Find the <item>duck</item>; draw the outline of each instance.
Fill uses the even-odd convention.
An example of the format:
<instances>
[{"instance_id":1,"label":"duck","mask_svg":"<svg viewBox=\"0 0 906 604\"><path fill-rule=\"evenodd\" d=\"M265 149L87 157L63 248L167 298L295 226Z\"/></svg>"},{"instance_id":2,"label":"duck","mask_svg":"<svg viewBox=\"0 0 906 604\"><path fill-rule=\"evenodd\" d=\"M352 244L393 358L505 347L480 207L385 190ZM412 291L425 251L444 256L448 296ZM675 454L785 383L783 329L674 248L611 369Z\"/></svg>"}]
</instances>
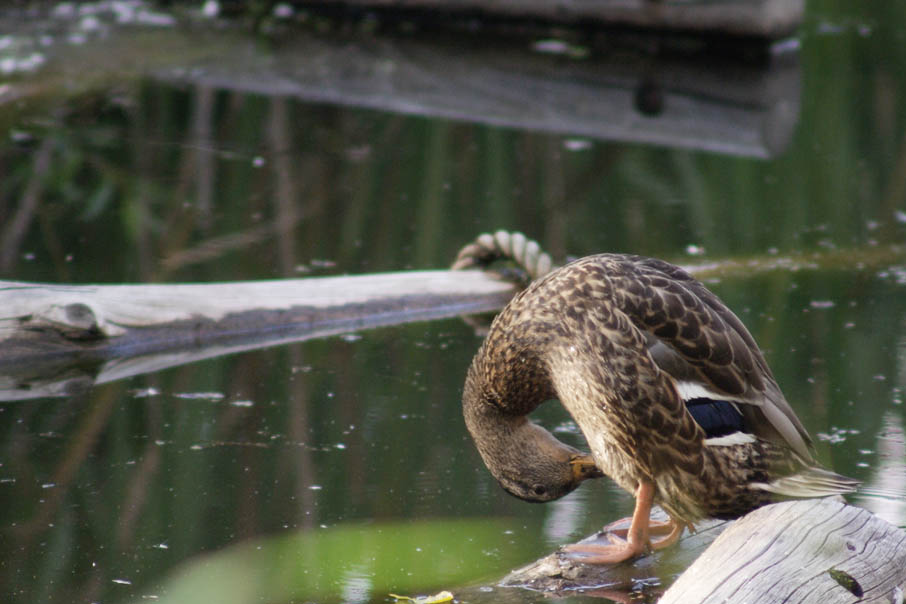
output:
<instances>
[{"instance_id":1,"label":"duck","mask_svg":"<svg viewBox=\"0 0 906 604\"><path fill-rule=\"evenodd\" d=\"M527 502L548 502L568 494L586 480L607 476L636 498L628 530L608 535L608 542L568 545L564 551L588 564L615 564L676 543L685 529L706 518L733 519L766 504L786 499L825 497L853 492L860 483L818 465L810 436L784 396L756 342L739 318L712 292L681 268L662 260L635 255L604 253L581 258L545 274L513 297L493 321L467 371L461 405L466 426L486 467L505 491ZM565 444L528 416L541 405L556 400L567 410L585 438L590 454ZM656 504L666 512L668 521L652 521L649 515Z\"/></svg>"}]
</instances>

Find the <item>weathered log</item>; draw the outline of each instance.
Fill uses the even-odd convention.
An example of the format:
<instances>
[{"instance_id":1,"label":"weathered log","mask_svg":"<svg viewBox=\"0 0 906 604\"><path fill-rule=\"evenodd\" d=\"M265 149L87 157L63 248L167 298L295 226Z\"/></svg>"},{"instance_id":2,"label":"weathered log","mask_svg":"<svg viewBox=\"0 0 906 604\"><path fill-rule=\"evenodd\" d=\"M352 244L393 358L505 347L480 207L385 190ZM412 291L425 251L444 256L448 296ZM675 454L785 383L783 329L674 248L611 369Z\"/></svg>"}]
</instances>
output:
<instances>
[{"instance_id":1,"label":"weathered log","mask_svg":"<svg viewBox=\"0 0 906 604\"><path fill-rule=\"evenodd\" d=\"M513 284L477 270L419 271L373 275L209 284L57 285L0 281L0 400L64 395L76 389L226 354L398 323L496 311L503 307L518 288ZM699 279L722 278L776 270L799 270L848 265L880 266L902 259L903 247L891 245L799 255L726 260L683 267Z\"/></svg>"},{"instance_id":2,"label":"weathered log","mask_svg":"<svg viewBox=\"0 0 906 604\"><path fill-rule=\"evenodd\" d=\"M60 285L0 282L0 398L6 400L63 394L88 383L99 383L234 352L388 325L499 310L515 294L516 286L479 270L455 271L416 271L371 275L230 283L122 285Z\"/></svg>"},{"instance_id":3,"label":"weathered log","mask_svg":"<svg viewBox=\"0 0 906 604\"><path fill-rule=\"evenodd\" d=\"M906 531L893 526L864 509L848 505L837 499L788 501L761 508L732 523L702 523L695 535L685 535L677 546L627 563L611 566L584 566L579 558L556 552L509 574L500 582L500 586L518 586L561 595L578 591L598 593L619 601L658 596L662 585L671 582L671 568L688 566L658 601L663 604L756 602L760 604L820 602L824 604L867 602L902 604L906 585ZM582 541L601 539L599 534ZM670 568L662 568L668 559Z\"/></svg>"},{"instance_id":4,"label":"weathered log","mask_svg":"<svg viewBox=\"0 0 906 604\"><path fill-rule=\"evenodd\" d=\"M787 502L761 508L747 515L728 528L665 593L660 604L755 602L760 604L820 602L826 604L861 602L902 604L906 590L906 531L893 526L865 509L847 505L833 498L817 501Z\"/></svg>"}]
</instances>

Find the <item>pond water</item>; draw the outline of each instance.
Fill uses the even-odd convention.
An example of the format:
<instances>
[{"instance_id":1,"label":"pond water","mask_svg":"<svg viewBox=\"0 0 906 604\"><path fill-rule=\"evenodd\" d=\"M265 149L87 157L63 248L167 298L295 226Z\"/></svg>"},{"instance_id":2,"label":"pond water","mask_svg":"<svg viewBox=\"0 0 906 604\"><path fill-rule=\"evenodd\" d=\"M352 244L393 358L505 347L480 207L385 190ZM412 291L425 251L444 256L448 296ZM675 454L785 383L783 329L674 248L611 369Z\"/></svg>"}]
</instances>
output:
<instances>
[{"instance_id":1,"label":"pond water","mask_svg":"<svg viewBox=\"0 0 906 604\"><path fill-rule=\"evenodd\" d=\"M277 87L247 65L278 52L285 38L247 40L234 30L201 34L186 65L160 56L177 35L168 23L126 40L80 23L83 40L68 41L75 58L52 54L62 35L30 25L50 56L8 71L0 87L0 118L8 134L0 144L0 277L11 280L82 283L223 281L442 268L477 234L500 228L525 232L558 258L610 250L637 253L689 264L750 260L708 282L750 328L827 466L865 482L849 500L906 527L906 260L900 247L906 234L906 79L905 8L897 3L810 2L805 23L768 66L751 66L719 65L693 97L706 104L715 79L742 97L708 105L726 128L719 133L689 130L666 136L653 116L636 139L609 140L585 131L559 130L528 112L506 121L485 113L472 118L407 95L383 105L356 101L354 91L305 96ZM464 320L449 319L389 327L226 356L90 387L68 395L0 401L0 595L4 602L273 601L384 602L390 592L414 595L488 582L631 511L632 499L605 479L543 507L506 496L485 470L460 420L460 393L466 369L481 340ZM619 60L595 45L551 58L563 74L585 61L625 63L608 84L618 90L633 69L664 75L645 60ZM551 405L537 415L562 438L581 446L581 436L562 410ZM218 58L238 43L261 53L236 59L236 82ZM541 594L496 588L488 597L541 602ZM25 43L12 34L0 38L3 52ZM664 587L682 568L667 568L656 578ZM348 41L379 34L341 31ZM294 36L324 37L310 26ZM136 51L152 68L135 69Z\"/></svg>"}]
</instances>

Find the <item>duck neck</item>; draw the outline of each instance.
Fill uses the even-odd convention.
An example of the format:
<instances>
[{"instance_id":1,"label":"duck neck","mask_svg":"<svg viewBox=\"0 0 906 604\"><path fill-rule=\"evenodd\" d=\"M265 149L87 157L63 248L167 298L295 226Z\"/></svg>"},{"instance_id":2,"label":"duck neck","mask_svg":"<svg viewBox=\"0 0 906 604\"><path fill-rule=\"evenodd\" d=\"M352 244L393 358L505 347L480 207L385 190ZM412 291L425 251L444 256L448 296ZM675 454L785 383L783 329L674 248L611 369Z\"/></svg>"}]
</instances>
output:
<instances>
[{"instance_id":1,"label":"duck neck","mask_svg":"<svg viewBox=\"0 0 906 604\"><path fill-rule=\"evenodd\" d=\"M484 462L496 477L502 470L517 474L533 463L539 463L538 456L565 463L578 451L555 438L550 432L528 419L527 415L545 400L551 398L545 388L509 388L502 380L492 381L488 379L489 374L483 371L480 360L476 359L467 375L463 396L463 413L466 425Z\"/></svg>"},{"instance_id":2,"label":"duck neck","mask_svg":"<svg viewBox=\"0 0 906 604\"><path fill-rule=\"evenodd\" d=\"M507 403L508 399L506 391L498 388L488 382L487 374L481 371L477 359L469 369L463 392L463 413L466 425L483 458L487 459L486 451L490 443L494 443L494 448L504 447L509 448L512 443L519 441L519 437L526 429L528 422L527 415L530 409L521 414L522 409L512 410Z\"/></svg>"}]
</instances>

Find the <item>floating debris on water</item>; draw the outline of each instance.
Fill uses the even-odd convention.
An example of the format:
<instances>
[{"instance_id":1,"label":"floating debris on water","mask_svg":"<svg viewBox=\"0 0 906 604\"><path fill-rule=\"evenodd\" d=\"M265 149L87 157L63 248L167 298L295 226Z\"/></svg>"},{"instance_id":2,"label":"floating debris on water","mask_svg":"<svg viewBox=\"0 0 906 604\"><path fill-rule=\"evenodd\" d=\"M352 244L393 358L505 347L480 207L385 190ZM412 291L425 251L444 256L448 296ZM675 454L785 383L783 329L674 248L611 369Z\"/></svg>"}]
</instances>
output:
<instances>
[{"instance_id":1,"label":"floating debris on water","mask_svg":"<svg viewBox=\"0 0 906 604\"><path fill-rule=\"evenodd\" d=\"M572 138L564 141L563 145L566 150L575 152L579 151L583 151L592 148L592 142L587 139L580 139Z\"/></svg>"},{"instance_id":2,"label":"floating debris on water","mask_svg":"<svg viewBox=\"0 0 906 604\"><path fill-rule=\"evenodd\" d=\"M204 17L210 18L214 18L220 15L220 3L216 0L206 0L202 6L201 13Z\"/></svg>"},{"instance_id":3,"label":"floating debris on water","mask_svg":"<svg viewBox=\"0 0 906 604\"><path fill-rule=\"evenodd\" d=\"M543 54L558 55L567 56L573 58L586 58L589 54L589 49L583 46L572 44L566 41L558 39L542 39L533 43L531 47L533 51Z\"/></svg>"},{"instance_id":4,"label":"floating debris on water","mask_svg":"<svg viewBox=\"0 0 906 604\"><path fill-rule=\"evenodd\" d=\"M817 439L834 444L845 442L848 435L855 435L861 432L857 429L850 429L840 428L832 426L830 432L817 432Z\"/></svg>"},{"instance_id":5,"label":"floating debris on water","mask_svg":"<svg viewBox=\"0 0 906 604\"><path fill-rule=\"evenodd\" d=\"M284 19L292 17L294 13L294 10L292 5L286 2L282 2L275 5L273 9L272 13L274 17Z\"/></svg>"},{"instance_id":6,"label":"floating debris on water","mask_svg":"<svg viewBox=\"0 0 906 604\"><path fill-rule=\"evenodd\" d=\"M332 260L324 259L311 259L310 264L313 268L320 269L328 269L336 267L336 262Z\"/></svg>"},{"instance_id":7,"label":"floating debris on water","mask_svg":"<svg viewBox=\"0 0 906 604\"><path fill-rule=\"evenodd\" d=\"M828 309L832 308L836 306L835 302L828 300L812 300L809 304L810 308L817 309Z\"/></svg>"},{"instance_id":8,"label":"floating debris on water","mask_svg":"<svg viewBox=\"0 0 906 604\"><path fill-rule=\"evenodd\" d=\"M550 430L554 433L579 434L581 433L577 425L574 421L570 420L565 420L555 426Z\"/></svg>"},{"instance_id":9,"label":"floating debris on water","mask_svg":"<svg viewBox=\"0 0 906 604\"><path fill-rule=\"evenodd\" d=\"M223 399L225 395L223 393L215 392L189 392L187 393L178 393L174 395L177 398L189 400L201 400L218 401Z\"/></svg>"},{"instance_id":10,"label":"floating debris on water","mask_svg":"<svg viewBox=\"0 0 906 604\"><path fill-rule=\"evenodd\" d=\"M390 593L389 596L394 598L398 601L404 601L413 602L417 604L440 604L440 603L452 601L454 597L452 593L445 590L431 596L423 596L411 597Z\"/></svg>"},{"instance_id":11,"label":"floating debris on water","mask_svg":"<svg viewBox=\"0 0 906 604\"><path fill-rule=\"evenodd\" d=\"M10 75L16 73L30 72L35 71L45 63L46 59L43 54L37 52L33 52L21 57L6 57L0 58L0 72L4 75Z\"/></svg>"},{"instance_id":12,"label":"floating debris on water","mask_svg":"<svg viewBox=\"0 0 906 604\"><path fill-rule=\"evenodd\" d=\"M686 254L693 256L701 256L705 254L705 247L693 244L688 244L685 249Z\"/></svg>"}]
</instances>

